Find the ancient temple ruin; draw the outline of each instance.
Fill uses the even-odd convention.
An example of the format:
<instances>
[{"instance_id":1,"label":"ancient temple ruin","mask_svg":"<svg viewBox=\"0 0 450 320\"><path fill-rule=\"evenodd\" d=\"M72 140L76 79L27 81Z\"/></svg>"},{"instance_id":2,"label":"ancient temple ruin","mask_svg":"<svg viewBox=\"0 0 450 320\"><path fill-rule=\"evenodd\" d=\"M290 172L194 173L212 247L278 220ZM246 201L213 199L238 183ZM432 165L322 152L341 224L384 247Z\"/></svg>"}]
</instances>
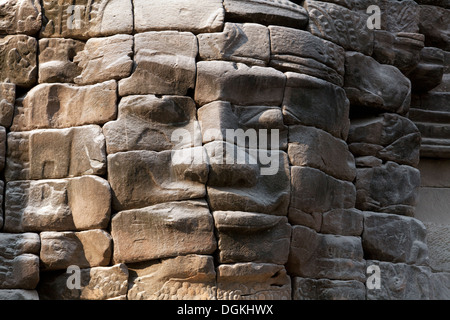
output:
<instances>
[{"instance_id":1,"label":"ancient temple ruin","mask_svg":"<svg viewBox=\"0 0 450 320\"><path fill-rule=\"evenodd\" d=\"M343 299L358 300L450 299L450 0L304 0L5 0L0 3L0 237L0 299L54 299L121 300L130 299L228 300L232 299L315 300Z\"/></svg>"}]
</instances>

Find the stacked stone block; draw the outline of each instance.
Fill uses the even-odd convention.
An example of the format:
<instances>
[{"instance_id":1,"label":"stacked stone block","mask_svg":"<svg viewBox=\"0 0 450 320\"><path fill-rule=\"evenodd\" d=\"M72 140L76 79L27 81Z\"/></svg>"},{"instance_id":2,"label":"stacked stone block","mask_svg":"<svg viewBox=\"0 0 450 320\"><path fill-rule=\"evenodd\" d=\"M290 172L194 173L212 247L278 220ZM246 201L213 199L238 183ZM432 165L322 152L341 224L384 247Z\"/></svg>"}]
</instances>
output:
<instances>
[{"instance_id":1,"label":"stacked stone block","mask_svg":"<svg viewBox=\"0 0 450 320\"><path fill-rule=\"evenodd\" d=\"M439 14L446 9L408 1L300 1L210 0L206 1L82 0L63 2L9 0L3 9L9 22L0 32L7 34L0 42L0 142L1 166L4 162L4 214L0 215L0 297L7 299L287 299L415 299L446 298L448 274L429 268L425 226L413 217L420 183L419 152L422 129L407 118L413 90L438 82L440 51L429 47L442 45L446 30L432 31L420 14L434 8ZM383 15L382 30L367 29L367 6L375 3L388 13ZM373 290L366 285L368 266L380 267L382 288ZM79 270L80 288L71 287L73 273L68 270ZM400 275L403 283L390 283Z\"/></svg>"}]
</instances>

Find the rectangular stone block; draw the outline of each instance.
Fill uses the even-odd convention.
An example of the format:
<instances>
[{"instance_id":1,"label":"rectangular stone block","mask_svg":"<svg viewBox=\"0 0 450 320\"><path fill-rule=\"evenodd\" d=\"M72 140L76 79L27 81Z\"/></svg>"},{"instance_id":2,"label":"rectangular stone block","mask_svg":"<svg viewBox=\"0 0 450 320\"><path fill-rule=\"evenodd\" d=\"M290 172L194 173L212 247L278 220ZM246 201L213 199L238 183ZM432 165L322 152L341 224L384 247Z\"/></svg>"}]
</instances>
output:
<instances>
[{"instance_id":1,"label":"rectangular stone block","mask_svg":"<svg viewBox=\"0 0 450 320\"><path fill-rule=\"evenodd\" d=\"M167 96L159 97L152 95L147 95L143 96L130 96L122 98L119 105L119 114L117 120L109 122L103 126L103 130L106 140L106 147L108 154L137 150L141 150L160 151L193 147L201 145L201 132L196 119L196 106L194 101L190 97L174 96Z\"/></svg>"},{"instance_id":2,"label":"rectangular stone block","mask_svg":"<svg viewBox=\"0 0 450 320\"><path fill-rule=\"evenodd\" d=\"M286 268L291 275L316 279L325 278L333 280L357 280L362 282L366 280L364 254L360 237L348 236L341 236L325 234L320 234L309 228L302 226L293 226L292 231L292 236L290 253L288 262Z\"/></svg>"},{"instance_id":3,"label":"rectangular stone block","mask_svg":"<svg viewBox=\"0 0 450 320\"><path fill-rule=\"evenodd\" d=\"M39 40L39 54L38 58L39 66L39 70L38 83L56 83L60 82L67 83L73 83L75 77L79 76L82 70L74 61L74 57L81 51L84 49L85 44L81 41L71 39L55 38L45 38Z\"/></svg>"},{"instance_id":4,"label":"rectangular stone block","mask_svg":"<svg viewBox=\"0 0 450 320\"><path fill-rule=\"evenodd\" d=\"M213 257L202 255L189 255L172 258L130 265L130 281L128 293L128 300L216 300L216 273L214 267Z\"/></svg>"},{"instance_id":5,"label":"rectangular stone block","mask_svg":"<svg viewBox=\"0 0 450 320\"><path fill-rule=\"evenodd\" d=\"M288 257L291 233L291 229L286 217L275 216L255 213L215 211L214 214L214 222L218 239L219 259L219 263L256 262L280 264L286 264Z\"/></svg>"},{"instance_id":6,"label":"rectangular stone block","mask_svg":"<svg viewBox=\"0 0 450 320\"><path fill-rule=\"evenodd\" d=\"M356 181L355 183L357 195L356 202L356 208L365 211L385 212L409 216L414 216L414 208L417 203L418 195L420 184L420 172L416 169L412 167L404 165L400 165L393 162L388 162L382 166L370 168L358 168Z\"/></svg>"},{"instance_id":7,"label":"rectangular stone block","mask_svg":"<svg viewBox=\"0 0 450 320\"><path fill-rule=\"evenodd\" d=\"M16 96L16 85L11 83L0 83L0 126L8 128L11 126L14 113L15 100Z\"/></svg>"},{"instance_id":8,"label":"rectangular stone block","mask_svg":"<svg viewBox=\"0 0 450 320\"><path fill-rule=\"evenodd\" d=\"M444 159L432 159L422 158L419 163L418 168L421 174L421 187L442 188L450 188L450 160Z\"/></svg>"},{"instance_id":9,"label":"rectangular stone block","mask_svg":"<svg viewBox=\"0 0 450 320\"><path fill-rule=\"evenodd\" d=\"M196 62L196 58L198 50L197 38L190 32L165 31L161 32L148 32L134 35L134 61L135 65L132 73L130 77L120 80L119 85L119 92L120 96L133 95L155 94L162 95L186 95L189 89L195 88Z\"/></svg>"},{"instance_id":10,"label":"rectangular stone block","mask_svg":"<svg viewBox=\"0 0 450 320\"><path fill-rule=\"evenodd\" d=\"M132 34L133 30L133 9L132 2L128 0L80 0L60 2L55 2L52 0L43 0L42 5L44 22L41 31L40 36L50 38L71 38L85 40L89 38L107 36L118 34Z\"/></svg>"},{"instance_id":11,"label":"rectangular stone block","mask_svg":"<svg viewBox=\"0 0 450 320\"><path fill-rule=\"evenodd\" d=\"M373 30L367 28L367 22L370 16L364 12L360 12L354 11L333 3L309 0L305 0L304 5L309 14L309 18L308 29L312 34L327 40L334 42L347 50L358 51L370 56L372 54L374 38Z\"/></svg>"},{"instance_id":12,"label":"rectangular stone block","mask_svg":"<svg viewBox=\"0 0 450 320\"><path fill-rule=\"evenodd\" d=\"M295 125L299 124L307 126L313 126L328 132L334 136L343 140L347 139L348 132L350 123L349 118L349 102L343 89L331 83L317 78L302 74L286 72L287 79L283 102L283 110L284 120L287 125Z\"/></svg>"},{"instance_id":13,"label":"rectangular stone block","mask_svg":"<svg viewBox=\"0 0 450 320\"><path fill-rule=\"evenodd\" d=\"M291 300L291 278L286 274L285 266L267 263L247 263L224 264L217 267L217 300Z\"/></svg>"},{"instance_id":14,"label":"rectangular stone block","mask_svg":"<svg viewBox=\"0 0 450 320\"><path fill-rule=\"evenodd\" d=\"M117 83L112 80L107 82L86 86L77 86L69 84L40 84L29 91L16 111L11 128L12 131L27 131L37 129L58 129L93 124L101 125L116 118L117 112Z\"/></svg>"},{"instance_id":15,"label":"rectangular stone block","mask_svg":"<svg viewBox=\"0 0 450 320\"><path fill-rule=\"evenodd\" d=\"M204 144L214 141L225 141L238 146L252 149L256 149L287 150L287 145L288 127L283 124L283 118L280 106L237 106L224 101L215 101L201 107L198 111L198 118L202 133Z\"/></svg>"},{"instance_id":16,"label":"rectangular stone block","mask_svg":"<svg viewBox=\"0 0 450 320\"><path fill-rule=\"evenodd\" d=\"M33 35L40 31L41 26L42 14L40 1L36 0L25 1L19 0L4 0L0 9L0 34L20 34Z\"/></svg>"},{"instance_id":17,"label":"rectangular stone block","mask_svg":"<svg viewBox=\"0 0 450 320\"><path fill-rule=\"evenodd\" d=\"M191 254L211 254L217 249L213 231L213 220L205 201L193 201L169 202L140 209L134 209L117 213L112 219L111 231L114 241L114 261L132 263Z\"/></svg>"},{"instance_id":18,"label":"rectangular stone block","mask_svg":"<svg viewBox=\"0 0 450 320\"><path fill-rule=\"evenodd\" d=\"M38 42L35 38L24 35L11 35L0 39L0 82L14 83L18 86L23 87L30 88L36 83L38 74L37 59Z\"/></svg>"},{"instance_id":19,"label":"rectangular stone block","mask_svg":"<svg viewBox=\"0 0 450 320\"><path fill-rule=\"evenodd\" d=\"M365 286L362 282L354 280L343 281L341 280L317 279L312 279L297 277L293 278L293 300L349 300L353 301L358 300L365 300L366 290Z\"/></svg>"},{"instance_id":20,"label":"rectangular stone block","mask_svg":"<svg viewBox=\"0 0 450 320\"><path fill-rule=\"evenodd\" d=\"M193 0L153 0L150 2L146 0L134 0L135 32L174 30L185 31L189 31L194 33L213 32L221 30L225 18L225 14L221 0L209 0L206 2L201 2Z\"/></svg>"},{"instance_id":21,"label":"rectangular stone block","mask_svg":"<svg viewBox=\"0 0 450 320\"><path fill-rule=\"evenodd\" d=\"M306 10L299 5L287 0L276 1L272 0L224 0L224 6L227 16L234 20L239 20L255 22L265 24L281 25L301 29L306 27L308 20L308 16Z\"/></svg>"},{"instance_id":22,"label":"rectangular stone block","mask_svg":"<svg viewBox=\"0 0 450 320\"><path fill-rule=\"evenodd\" d=\"M108 155L108 177L113 193L113 208L117 211L139 208L166 202L202 198L207 194L205 185L208 178L208 165L206 161L206 154L202 146L178 151L165 151L161 152L147 151L133 151Z\"/></svg>"},{"instance_id":23,"label":"rectangular stone block","mask_svg":"<svg viewBox=\"0 0 450 320\"><path fill-rule=\"evenodd\" d=\"M289 127L289 143L288 152L290 163L294 166L305 166L318 169L336 178L352 182L356 176L355 159L348 149L346 142L340 139L335 138L330 134L322 130L311 127L298 125Z\"/></svg>"},{"instance_id":24,"label":"rectangular stone block","mask_svg":"<svg viewBox=\"0 0 450 320\"><path fill-rule=\"evenodd\" d=\"M74 82L80 85L93 84L113 79L118 80L130 76L133 66L133 59L132 59L134 43L134 39L132 35L126 35L120 34L109 37L101 38L92 38L87 41L83 51L78 52L73 61L82 69L81 74L74 78Z\"/></svg>"},{"instance_id":25,"label":"rectangular stone block","mask_svg":"<svg viewBox=\"0 0 450 320\"><path fill-rule=\"evenodd\" d=\"M396 263L403 263L423 265L428 263L428 249L426 243L426 229L423 223L414 218L401 216L392 214L367 212L364 212L364 230L362 234L364 252L367 259L386 261Z\"/></svg>"},{"instance_id":26,"label":"rectangular stone block","mask_svg":"<svg viewBox=\"0 0 450 320\"><path fill-rule=\"evenodd\" d=\"M8 143L7 160L5 172L6 181L19 180L55 179L85 175L100 175L106 172L105 140L100 127L95 125L90 126L76 127L65 129L56 129L38 130L27 132L12 132L8 134Z\"/></svg>"},{"instance_id":27,"label":"rectangular stone block","mask_svg":"<svg viewBox=\"0 0 450 320\"><path fill-rule=\"evenodd\" d=\"M77 178L56 180L23 181L9 182L6 187L5 206L5 220L4 231L9 232L30 232L53 231L78 231L90 229L106 229L109 223L111 196L110 186L106 180L95 176L85 176Z\"/></svg>"},{"instance_id":28,"label":"rectangular stone block","mask_svg":"<svg viewBox=\"0 0 450 320\"><path fill-rule=\"evenodd\" d=\"M450 225L450 218L447 213L449 209L450 203L450 188L421 187L419 190L419 193L414 217L424 222L431 222L443 225Z\"/></svg>"},{"instance_id":29,"label":"rectangular stone block","mask_svg":"<svg viewBox=\"0 0 450 320\"><path fill-rule=\"evenodd\" d=\"M275 26L269 26L270 34L271 56L270 65L278 69L286 71L291 71L305 74L319 78L340 86L344 85L345 50L336 44L313 35L307 31L290 28Z\"/></svg>"},{"instance_id":30,"label":"rectangular stone block","mask_svg":"<svg viewBox=\"0 0 450 320\"><path fill-rule=\"evenodd\" d=\"M356 209L337 209L324 213L322 216L322 223L320 231L321 233L330 234L349 236L361 236L363 230L364 224L363 222L364 216L362 212Z\"/></svg>"},{"instance_id":31,"label":"rectangular stone block","mask_svg":"<svg viewBox=\"0 0 450 320\"><path fill-rule=\"evenodd\" d=\"M290 194L289 167L287 153L278 150L246 149L227 143L217 141L206 144L205 148L209 158L210 171L207 186L209 204L212 211L235 211L256 212L281 216L286 216L288 207Z\"/></svg>"},{"instance_id":32,"label":"rectangular stone block","mask_svg":"<svg viewBox=\"0 0 450 320\"><path fill-rule=\"evenodd\" d=\"M80 268L85 268L101 266L107 266L110 262L112 254L112 237L104 230L93 230L78 232L40 232L41 244L40 258L41 262L41 268L45 270L66 270L71 266L76 266Z\"/></svg>"},{"instance_id":33,"label":"rectangular stone block","mask_svg":"<svg viewBox=\"0 0 450 320\"><path fill-rule=\"evenodd\" d=\"M122 264L118 264L110 267L96 267L77 270L70 272L43 272L38 289L40 300L125 300L127 295L129 271L126 265ZM67 283L73 284L73 277L78 270L80 278L80 288L69 289Z\"/></svg>"},{"instance_id":34,"label":"rectangular stone block","mask_svg":"<svg viewBox=\"0 0 450 320\"><path fill-rule=\"evenodd\" d=\"M219 100L228 101L233 104L240 105L256 105L277 106L281 105L286 79L285 75L281 72L271 68L255 66L250 67L244 64L224 61L201 61L197 63L197 77L195 95L196 102L201 106L211 102Z\"/></svg>"},{"instance_id":35,"label":"rectangular stone block","mask_svg":"<svg viewBox=\"0 0 450 320\"><path fill-rule=\"evenodd\" d=\"M17 289L34 290L39 282L39 262L40 240L38 234L30 233L14 234L4 233L0 233L0 289Z\"/></svg>"},{"instance_id":36,"label":"rectangular stone block","mask_svg":"<svg viewBox=\"0 0 450 320\"><path fill-rule=\"evenodd\" d=\"M249 65L254 65L265 66L269 63L270 57L270 46L269 29L263 25L252 23L225 23L223 31L218 33L206 33L197 35L199 46L199 55L202 60L226 60L245 63Z\"/></svg>"}]
</instances>

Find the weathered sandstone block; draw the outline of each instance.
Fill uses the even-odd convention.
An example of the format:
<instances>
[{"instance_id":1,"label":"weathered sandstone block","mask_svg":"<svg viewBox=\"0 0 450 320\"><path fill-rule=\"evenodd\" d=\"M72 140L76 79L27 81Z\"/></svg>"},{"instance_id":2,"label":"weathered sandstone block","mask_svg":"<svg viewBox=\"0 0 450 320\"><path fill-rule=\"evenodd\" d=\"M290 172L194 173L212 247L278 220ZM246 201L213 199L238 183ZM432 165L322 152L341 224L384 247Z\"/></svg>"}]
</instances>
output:
<instances>
[{"instance_id":1,"label":"weathered sandstone block","mask_svg":"<svg viewBox=\"0 0 450 320\"><path fill-rule=\"evenodd\" d=\"M330 234L349 236L361 236L364 227L363 222L364 217L362 212L356 209L335 209L322 214L322 223L320 231L321 233Z\"/></svg>"},{"instance_id":2,"label":"weathered sandstone block","mask_svg":"<svg viewBox=\"0 0 450 320\"><path fill-rule=\"evenodd\" d=\"M120 212L112 218L111 232L114 240L114 261L131 263L158 259L190 254L212 254L216 248L216 243L213 232L213 220L205 201L181 201L179 202L168 202L140 209L136 209Z\"/></svg>"},{"instance_id":3,"label":"weathered sandstone block","mask_svg":"<svg viewBox=\"0 0 450 320\"><path fill-rule=\"evenodd\" d=\"M69 289L67 284L74 284L73 277L75 273L59 272L48 272L42 273L42 277L38 289L40 300L125 300L128 288L128 279L129 273L126 265L122 264L118 264L110 267L97 267L82 269L80 271L80 288Z\"/></svg>"},{"instance_id":4,"label":"weathered sandstone block","mask_svg":"<svg viewBox=\"0 0 450 320\"><path fill-rule=\"evenodd\" d=\"M35 87L28 92L22 102L21 106L17 108L11 128L12 131L27 131L37 129L44 129L48 128L57 129L93 124L97 124L101 125L111 120L115 119L117 112L117 83L113 80L88 86L77 86L69 84L41 84Z\"/></svg>"},{"instance_id":5,"label":"weathered sandstone block","mask_svg":"<svg viewBox=\"0 0 450 320\"><path fill-rule=\"evenodd\" d=\"M189 32L165 31L163 32L148 32L135 35L134 54L134 60L135 66L133 72L129 78L122 79L119 83L119 94L122 96L140 94L186 95L189 89L194 88L195 84L196 65L195 61L198 51L198 46L196 37Z\"/></svg>"},{"instance_id":6,"label":"weathered sandstone block","mask_svg":"<svg viewBox=\"0 0 450 320\"><path fill-rule=\"evenodd\" d=\"M6 181L19 180L55 179L85 175L100 175L106 172L105 140L100 127L95 125L90 126L76 127L65 129L59 129L37 130L29 132L12 132L8 134L8 142L7 159L5 173Z\"/></svg>"},{"instance_id":7,"label":"weathered sandstone block","mask_svg":"<svg viewBox=\"0 0 450 320\"><path fill-rule=\"evenodd\" d=\"M0 289L26 289L31 290L35 289L39 281L39 260L40 240L38 234L30 233L16 234L0 233Z\"/></svg>"},{"instance_id":8,"label":"weathered sandstone block","mask_svg":"<svg viewBox=\"0 0 450 320\"><path fill-rule=\"evenodd\" d=\"M285 123L289 125L295 125L299 124L309 126L314 126L330 133L334 136L341 139L346 140L349 126L349 102L342 88L324 80L302 74L286 72L287 79L286 88L283 101L283 113Z\"/></svg>"},{"instance_id":9,"label":"weathered sandstone block","mask_svg":"<svg viewBox=\"0 0 450 320\"><path fill-rule=\"evenodd\" d=\"M270 41L268 28L262 25L253 23L225 23L223 32L217 33L210 33L200 34L197 36L199 44L199 55L202 60L227 60L245 63L249 65L253 65L266 66L270 59Z\"/></svg>"},{"instance_id":10,"label":"weathered sandstone block","mask_svg":"<svg viewBox=\"0 0 450 320\"><path fill-rule=\"evenodd\" d=\"M110 187L107 181L99 177L93 176L85 176L77 178L57 180L19 181L9 182L6 187L5 208L5 223L4 230L8 232L72 231L77 231L89 229L106 229L109 223L111 195Z\"/></svg>"},{"instance_id":11,"label":"weathered sandstone block","mask_svg":"<svg viewBox=\"0 0 450 320\"><path fill-rule=\"evenodd\" d=\"M39 83L56 83L61 82L66 83L73 83L75 78L81 73L81 68L73 61L76 54L84 49L85 44L81 41L71 39L55 38L45 38L39 40L39 80L38 78Z\"/></svg>"},{"instance_id":12,"label":"weathered sandstone block","mask_svg":"<svg viewBox=\"0 0 450 320\"><path fill-rule=\"evenodd\" d=\"M420 18L419 27L420 33L425 34L425 45L429 47L435 47L440 48L447 51L450 51L450 33L448 29L448 25L450 24L450 8L442 8L435 6L421 5L419 11L420 9Z\"/></svg>"},{"instance_id":13,"label":"weathered sandstone block","mask_svg":"<svg viewBox=\"0 0 450 320\"><path fill-rule=\"evenodd\" d=\"M145 95L143 96L130 96L122 98L119 105L118 117L117 121L110 122L104 125L103 130L106 140L106 146L108 154L136 150L140 150L161 151L175 149L188 148L201 145L201 132L196 121L196 106L194 101L190 97L174 96L167 96L159 97L152 95Z\"/></svg>"},{"instance_id":14,"label":"weathered sandstone block","mask_svg":"<svg viewBox=\"0 0 450 320\"><path fill-rule=\"evenodd\" d=\"M309 278L327 278L333 280L352 280L365 281L365 262L363 259L363 248L361 242L361 238L350 236L338 236L334 235L320 234L309 228L302 226L293 226L291 248L287 268L288 272L292 275Z\"/></svg>"},{"instance_id":15,"label":"weathered sandstone block","mask_svg":"<svg viewBox=\"0 0 450 320\"><path fill-rule=\"evenodd\" d=\"M208 178L208 162L202 160L207 158L203 147L198 147L178 151L169 151L158 152L150 151L133 151L108 155L108 177L113 193L113 208L118 211L143 207L166 202L202 198L206 193L205 185Z\"/></svg>"},{"instance_id":16,"label":"weathered sandstone block","mask_svg":"<svg viewBox=\"0 0 450 320\"><path fill-rule=\"evenodd\" d=\"M220 31L223 25L225 12L224 11L221 0L210 0L203 2L192 0L154 0L150 1L144 0L134 0L134 10L135 26L134 28L136 32L173 30L184 31L189 31L195 33L213 32Z\"/></svg>"},{"instance_id":17,"label":"weathered sandstone block","mask_svg":"<svg viewBox=\"0 0 450 320\"><path fill-rule=\"evenodd\" d=\"M16 94L16 88L15 84L7 83L0 83L0 126L8 128L11 126L14 113L14 109Z\"/></svg>"},{"instance_id":18,"label":"weathered sandstone block","mask_svg":"<svg viewBox=\"0 0 450 320\"><path fill-rule=\"evenodd\" d=\"M218 238L219 260L220 263L253 262L259 262L279 264L285 264L288 258L291 232L291 228L287 221L286 217L275 216L255 213L223 211L218 211L214 213L214 221Z\"/></svg>"},{"instance_id":19,"label":"weathered sandstone block","mask_svg":"<svg viewBox=\"0 0 450 320\"><path fill-rule=\"evenodd\" d=\"M291 279L287 274L284 266L280 265L265 263L238 263L234 264L226 264L220 265L217 269L217 300L291 300Z\"/></svg>"},{"instance_id":20,"label":"weathered sandstone block","mask_svg":"<svg viewBox=\"0 0 450 320\"><path fill-rule=\"evenodd\" d=\"M443 78L445 65L444 64L445 51L438 48L430 47L424 47L420 52L419 61L418 65L412 70L408 76L411 80L412 85L414 92L426 92L431 90L436 87L442 82Z\"/></svg>"},{"instance_id":21,"label":"weathered sandstone block","mask_svg":"<svg viewBox=\"0 0 450 320\"><path fill-rule=\"evenodd\" d=\"M224 61L202 61L197 63L197 78L195 94L195 100L201 106L211 102L219 100L228 101L233 104L240 105L259 105L276 106L280 105L282 101L286 78L283 73L272 68L268 68L256 66L250 67L244 64Z\"/></svg>"},{"instance_id":22,"label":"weathered sandstone block","mask_svg":"<svg viewBox=\"0 0 450 320\"><path fill-rule=\"evenodd\" d=\"M19 34L33 35L40 31L42 15L41 10L41 5L40 1L34 0L7 0L2 2L0 9L0 34Z\"/></svg>"},{"instance_id":23,"label":"weathered sandstone block","mask_svg":"<svg viewBox=\"0 0 450 320\"><path fill-rule=\"evenodd\" d=\"M312 279L297 277L293 278L293 300L365 300L366 288L362 282L354 280L343 281L343 280L316 279Z\"/></svg>"},{"instance_id":24,"label":"weathered sandstone block","mask_svg":"<svg viewBox=\"0 0 450 320\"><path fill-rule=\"evenodd\" d=\"M136 264L130 265L130 281L128 293L128 300L215 300L216 294L216 273L214 269L214 264L213 257L201 255L187 255L174 258Z\"/></svg>"}]
</instances>

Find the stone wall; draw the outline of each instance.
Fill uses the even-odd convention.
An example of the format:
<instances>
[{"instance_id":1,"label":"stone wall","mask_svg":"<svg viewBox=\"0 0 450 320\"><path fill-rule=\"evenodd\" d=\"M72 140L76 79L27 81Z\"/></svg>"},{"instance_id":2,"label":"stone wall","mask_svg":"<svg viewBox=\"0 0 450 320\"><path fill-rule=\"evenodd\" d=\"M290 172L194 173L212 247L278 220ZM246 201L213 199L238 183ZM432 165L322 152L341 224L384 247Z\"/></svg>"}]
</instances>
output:
<instances>
[{"instance_id":1,"label":"stone wall","mask_svg":"<svg viewBox=\"0 0 450 320\"><path fill-rule=\"evenodd\" d=\"M425 223L414 217L421 189L421 157L448 158L447 132L450 42L448 24L450 5L449 1L339 0L328 1L246 0L85 0L65 1L9 0L0 5L0 165L3 172L0 197L4 208L0 218L0 299L296 299L450 299L450 271L448 261L435 263L438 255L449 257L449 246L436 247L437 240L430 240ZM381 29L368 28L368 6L377 5L381 10ZM450 223L444 207L438 225ZM432 237L450 239L440 227Z\"/></svg>"}]
</instances>

